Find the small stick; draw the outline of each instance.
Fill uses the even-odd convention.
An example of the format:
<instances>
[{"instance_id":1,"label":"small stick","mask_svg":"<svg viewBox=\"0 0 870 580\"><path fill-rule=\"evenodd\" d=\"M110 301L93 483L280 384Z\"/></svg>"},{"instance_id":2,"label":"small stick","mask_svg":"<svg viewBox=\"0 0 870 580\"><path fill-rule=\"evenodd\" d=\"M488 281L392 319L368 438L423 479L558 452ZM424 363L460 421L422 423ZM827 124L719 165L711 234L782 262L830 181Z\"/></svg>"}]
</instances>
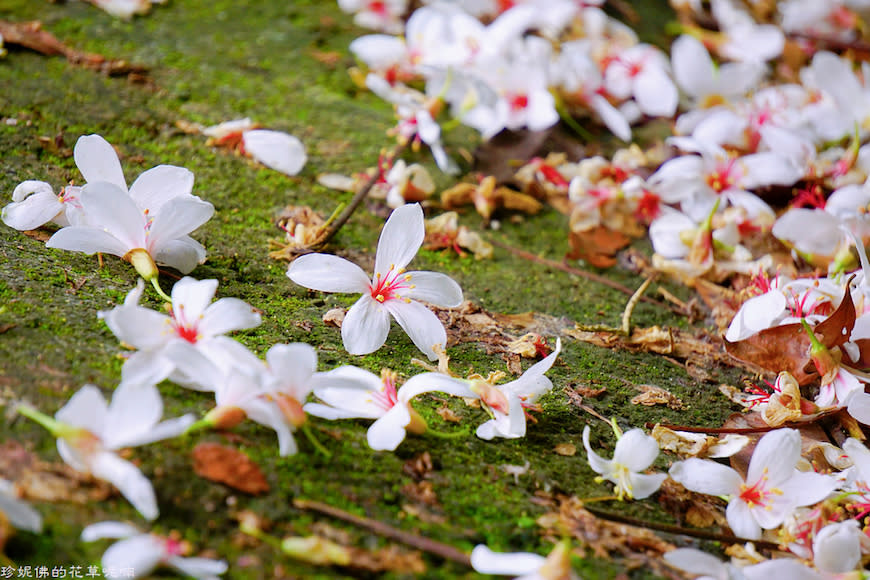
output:
<instances>
[{"instance_id":1,"label":"small stick","mask_svg":"<svg viewBox=\"0 0 870 580\"><path fill-rule=\"evenodd\" d=\"M621 331L626 336L630 336L630 322L632 314L638 302L643 296L643 294L649 286L653 280L653 276L651 276L646 279L630 298L623 313Z\"/></svg>"},{"instance_id":2,"label":"small stick","mask_svg":"<svg viewBox=\"0 0 870 580\"><path fill-rule=\"evenodd\" d=\"M677 431L681 431L693 433L710 434L745 434L764 433L781 428L768 426L762 427L736 428L713 428L686 426L667 424L658 424L661 427ZM647 422L646 427L650 429L656 426L657 423Z\"/></svg>"},{"instance_id":3,"label":"small stick","mask_svg":"<svg viewBox=\"0 0 870 580\"><path fill-rule=\"evenodd\" d=\"M371 190L378 181L380 174L379 170L375 172L354 195L354 196L344 209L328 226L311 246L313 248L322 248L328 241L332 239L348 220L358 207L368 195ZM403 153L408 146L408 142L397 145L391 153L389 158L393 160Z\"/></svg>"},{"instance_id":4,"label":"small stick","mask_svg":"<svg viewBox=\"0 0 870 580\"><path fill-rule=\"evenodd\" d=\"M316 501L303 499L294 499L293 504L295 508L317 512L352 524L368 530L383 537L394 540L460 564L471 567L470 556L454 547L440 542L404 531L379 521L364 517L355 515L328 504Z\"/></svg>"}]
</instances>

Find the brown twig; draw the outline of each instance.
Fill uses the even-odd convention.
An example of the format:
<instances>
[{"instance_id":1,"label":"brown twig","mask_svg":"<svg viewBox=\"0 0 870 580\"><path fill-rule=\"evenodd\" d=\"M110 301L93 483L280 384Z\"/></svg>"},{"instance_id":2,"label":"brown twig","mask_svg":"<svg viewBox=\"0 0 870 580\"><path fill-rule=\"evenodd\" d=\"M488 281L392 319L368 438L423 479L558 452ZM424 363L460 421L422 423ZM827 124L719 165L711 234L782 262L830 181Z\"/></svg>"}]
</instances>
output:
<instances>
[{"instance_id":1,"label":"brown twig","mask_svg":"<svg viewBox=\"0 0 870 580\"><path fill-rule=\"evenodd\" d=\"M756 548L782 551L776 543L762 540L750 540L738 537L731 534L724 534L675 525L652 522L599 509L584 505L585 509L597 517L606 520L678 535L690 536L706 540L722 542L730 544L741 544L752 541Z\"/></svg>"},{"instance_id":2,"label":"brown twig","mask_svg":"<svg viewBox=\"0 0 870 580\"><path fill-rule=\"evenodd\" d=\"M311 245L312 250L321 248L332 239L360 205L380 178L380 167L378 167L374 173L370 177L355 194L350 202L338 216L332 221L318 238ZM403 153L408 146L408 142L398 144L392 151L389 158L393 160Z\"/></svg>"},{"instance_id":3,"label":"brown twig","mask_svg":"<svg viewBox=\"0 0 870 580\"><path fill-rule=\"evenodd\" d=\"M471 563L469 555L452 546L427 538L397 529L382 522L364 517L355 515L328 504L316 501L303 499L294 499L293 504L296 508L318 512L352 524L368 530L383 537L391 539L451 561L470 567Z\"/></svg>"},{"instance_id":4,"label":"brown twig","mask_svg":"<svg viewBox=\"0 0 870 580\"><path fill-rule=\"evenodd\" d=\"M775 430L790 425L757 427L737 428L726 428L698 427L647 422L645 427L650 429L658 425L661 427L677 431L706 434L745 434L764 433ZM837 411L829 413L822 413L811 420L805 422L789 424L796 428L814 423L825 417L835 414Z\"/></svg>"},{"instance_id":5,"label":"brown twig","mask_svg":"<svg viewBox=\"0 0 870 580\"><path fill-rule=\"evenodd\" d=\"M563 263L538 256L532 253L512 246L497 240L490 240L492 244L501 248L505 249L521 258L525 259L556 269L588 279L624 293L629 296L635 295L636 290L627 287L598 274L575 268ZM641 296L640 300L663 308L667 308L678 314L681 314L676 308L646 296Z\"/></svg>"}]
</instances>

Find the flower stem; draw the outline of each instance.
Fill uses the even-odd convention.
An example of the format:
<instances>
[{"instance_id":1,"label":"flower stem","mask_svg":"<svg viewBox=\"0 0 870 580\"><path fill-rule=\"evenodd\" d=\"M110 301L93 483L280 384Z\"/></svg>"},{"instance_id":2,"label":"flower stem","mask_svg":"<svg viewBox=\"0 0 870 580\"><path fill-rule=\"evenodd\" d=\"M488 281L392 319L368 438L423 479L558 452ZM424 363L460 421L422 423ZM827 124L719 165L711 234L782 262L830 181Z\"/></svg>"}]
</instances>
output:
<instances>
[{"instance_id":1,"label":"flower stem","mask_svg":"<svg viewBox=\"0 0 870 580\"><path fill-rule=\"evenodd\" d=\"M205 430L213 427L213 421L207 416L196 421L189 426L187 428L182 434L182 435L186 436L198 431Z\"/></svg>"},{"instance_id":2,"label":"flower stem","mask_svg":"<svg viewBox=\"0 0 870 580\"><path fill-rule=\"evenodd\" d=\"M300 429L309 441L319 453L328 458L332 456L331 452L317 440L310 428L307 424L303 424Z\"/></svg>"},{"instance_id":3,"label":"flower stem","mask_svg":"<svg viewBox=\"0 0 870 580\"><path fill-rule=\"evenodd\" d=\"M172 304L172 298L163 291L159 283L158 277L155 276L150 279L151 283L158 295L169 303Z\"/></svg>"},{"instance_id":4,"label":"flower stem","mask_svg":"<svg viewBox=\"0 0 870 580\"><path fill-rule=\"evenodd\" d=\"M71 427L60 422L28 405L20 405L17 409L18 413L30 419L43 427L56 437L62 437Z\"/></svg>"},{"instance_id":5,"label":"flower stem","mask_svg":"<svg viewBox=\"0 0 870 580\"><path fill-rule=\"evenodd\" d=\"M557 107L557 111L562 121L580 137L589 143L595 140L592 134L578 123L570 114L561 102Z\"/></svg>"},{"instance_id":6,"label":"flower stem","mask_svg":"<svg viewBox=\"0 0 870 580\"><path fill-rule=\"evenodd\" d=\"M464 429L459 430L451 432L438 431L430 428L425 431L425 434L437 438L447 440L451 440L463 438L468 436L469 434L468 430Z\"/></svg>"}]
</instances>

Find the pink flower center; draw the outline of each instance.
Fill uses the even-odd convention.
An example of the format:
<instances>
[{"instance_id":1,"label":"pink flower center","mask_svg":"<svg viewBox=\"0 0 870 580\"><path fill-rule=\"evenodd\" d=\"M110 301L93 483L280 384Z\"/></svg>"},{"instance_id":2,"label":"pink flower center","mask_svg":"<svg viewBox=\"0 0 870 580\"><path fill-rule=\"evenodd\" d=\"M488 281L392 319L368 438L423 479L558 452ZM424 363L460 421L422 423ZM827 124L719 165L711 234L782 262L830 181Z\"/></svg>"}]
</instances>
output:
<instances>
[{"instance_id":1,"label":"pink flower center","mask_svg":"<svg viewBox=\"0 0 870 580\"><path fill-rule=\"evenodd\" d=\"M381 390L371 392L372 401L386 412L398 404L396 385L395 387L396 374L384 368L381 373L382 382L382 386Z\"/></svg>"},{"instance_id":2,"label":"pink flower center","mask_svg":"<svg viewBox=\"0 0 870 580\"><path fill-rule=\"evenodd\" d=\"M736 166L736 159L730 159L724 162L717 162L715 169L706 176L706 184L718 194L733 187L737 183L738 173L738 169Z\"/></svg>"},{"instance_id":3,"label":"pink flower center","mask_svg":"<svg viewBox=\"0 0 870 580\"><path fill-rule=\"evenodd\" d=\"M799 190L791 204L791 208L806 208L825 209L826 201L820 185L814 184L805 189Z\"/></svg>"},{"instance_id":4,"label":"pink flower center","mask_svg":"<svg viewBox=\"0 0 870 580\"><path fill-rule=\"evenodd\" d=\"M537 169L541 174L545 180L559 187L568 187L569 183L559 171L554 167L546 163L541 159L539 158L535 160L539 163Z\"/></svg>"},{"instance_id":5,"label":"pink flower center","mask_svg":"<svg viewBox=\"0 0 870 580\"><path fill-rule=\"evenodd\" d=\"M181 556L185 555L186 551L186 547L184 542L177 540L173 538L165 538L164 548L166 553L166 557L177 556Z\"/></svg>"},{"instance_id":6,"label":"pink flower center","mask_svg":"<svg viewBox=\"0 0 870 580\"><path fill-rule=\"evenodd\" d=\"M368 2L368 10L383 17L389 16L387 7L386 2L377 0Z\"/></svg>"},{"instance_id":7,"label":"pink flower center","mask_svg":"<svg viewBox=\"0 0 870 580\"><path fill-rule=\"evenodd\" d=\"M397 299L402 299L398 292L407 289L411 289L416 286L409 283L411 279L411 274L405 274L404 268L396 268L395 265L391 265L385 276L378 272L373 283L369 285L370 296L377 301L383 303L390 300ZM410 302L408 298L403 300Z\"/></svg>"},{"instance_id":8,"label":"pink flower center","mask_svg":"<svg viewBox=\"0 0 870 580\"><path fill-rule=\"evenodd\" d=\"M174 307L170 313L171 319L171 324L177 336L192 344L196 343L200 335L199 335L196 322L192 323L186 320L184 313L184 305L179 303L177 310Z\"/></svg>"},{"instance_id":9,"label":"pink flower center","mask_svg":"<svg viewBox=\"0 0 870 580\"><path fill-rule=\"evenodd\" d=\"M661 213L661 198L656 194L648 190L643 190L643 193L637 203L637 208L635 212L635 217L640 221L649 223Z\"/></svg>"},{"instance_id":10,"label":"pink flower center","mask_svg":"<svg viewBox=\"0 0 870 580\"><path fill-rule=\"evenodd\" d=\"M750 486L741 483L739 498L745 502L751 508L755 506L760 506L767 509L773 498L770 496L777 496L783 494L782 490L774 487L768 488L768 483L767 468L765 468L762 476L757 482Z\"/></svg>"},{"instance_id":11,"label":"pink flower center","mask_svg":"<svg viewBox=\"0 0 870 580\"><path fill-rule=\"evenodd\" d=\"M82 207L78 197L73 194L68 188L62 188L58 196L58 201L62 204L69 204L76 208L81 209Z\"/></svg>"},{"instance_id":12,"label":"pink flower center","mask_svg":"<svg viewBox=\"0 0 870 580\"><path fill-rule=\"evenodd\" d=\"M516 94L514 95L508 95L507 100L511 110L515 112L521 111L527 108L529 103L529 99L527 95L523 94Z\"/></svg>"}]
</instances>

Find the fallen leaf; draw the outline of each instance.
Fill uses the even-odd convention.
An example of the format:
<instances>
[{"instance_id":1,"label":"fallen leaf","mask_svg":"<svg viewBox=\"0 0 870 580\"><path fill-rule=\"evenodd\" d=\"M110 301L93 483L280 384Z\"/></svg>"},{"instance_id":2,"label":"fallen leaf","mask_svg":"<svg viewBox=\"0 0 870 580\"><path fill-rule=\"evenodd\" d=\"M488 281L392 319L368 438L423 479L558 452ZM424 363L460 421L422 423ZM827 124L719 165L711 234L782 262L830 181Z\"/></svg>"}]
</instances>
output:
<instances>
[{"instance_id":1,"label":"fallen leaf","mask_svg":"<svg viewBox=\"0 0 870 580\"><path fill-rule=\"evenodd\" d=\"M430 475L434 468L430 453L427 451L412 458L405 461L402 468L403 473L418 481L425 479Z\"/></svg>"},{"instance_id":2,"label":"fallen leaf","mask_svg":"<svg viewBox=\"0 0 870 580\"><path fill-rule=\"evenodd\" d=\"M653 385L635 385L636 388L643 392L630 400L632 404L648 406L663 405L675 410L681 410L686 408L679 398L663 388Z\"/></svg>"},{"instance_id":3,"label":"fallen leaf","mask_svg":"<svg viewBox=\"0 0 870 580\"><path fill-rule=\"evenodd\" d=\"M322 320L325 324L339 328L341 327L346 314L346 309L342 308L333 308L328 311L323 315Z\"/></svg>"},{"instance_id":4,"label":"fallen leaf","mask_svg":"<svg viewBox=\"0 0 870 580\"><path fill-rule=\"evenodd\" d=\"M431 481L417 481L415 482L410 482L402 486L400 490L402 494L415 503L424 504L433 507L441 507L438 498Z\"/></svg>"},{"instance_id":5,"label":"fallen leaf","mask_svg":"<svg viewBox=\"0 0 870 580\"><path fill-rule=\"evenodd\" d=\"M555 453L562 456L574 456L577 450L575 445L571 443L562 443L556 445L554 449Z\"/></svg>"},{"instance_id":6,"label":"fallen leaf","mask_svg":"<svg viewBox=\"0 0 870 580\"><path fill-rule=\"evenodd\" d=\"M584 385L581 384L574 387L574 391L582 397L584 398L588 397L591 398L595 398L601 395L607 391L607 387L601 387L597 388Z\"/></svg>"},{"instance_id":7,"label":"fallen leaf","mask_svg":"<svg viewBox=\"0 0 870 580\"><path fill-rule=\"evenodd\" d=\"M457 423L461 422L461 418L453 411L449 407L445 406L441 406L436 409L436 413L444 420L448 422Z\"/></svg>"},{"instance_id":8,"label":"fallen leaf","mask_svg":"<svg viewBox=\"0 0 870 580\"><path fill-rule=\"evenodd\" d=\"M351 562L347 565L352 568L374 572L381 572L394 571L403 575L412 574L422 574L427 570L420 552L405 552L393 544L383 549L371 551L351 547L347 548L351 555Z\"/></svg>"},{"instance_id":9,"label":"fallen leaf","mask_svg":"<svg viewBox=\"0 0 870 580\"><path fill-rule=\"evenodd\" d=\"M259 466L241 451L215 443L199 443L192 452L195 473L203 478L226 485L231 488L254 495L268 492L270 488Z\"/></svg>"},{"instance_id":10,"label":"fallen leaf","mask_svg":"<svg viewBox=\"0 0 870 580\"><path fill-rule=\"evenodd\" d=\"M630 243L631 238L621 232L610 229L603 225L599 225L591 229L583 231L570 231L569 237L570 250L564 258L572 260L582 260L597 268L609 268L616 264L615 254Z\"/></svg>"}]
</instances>

